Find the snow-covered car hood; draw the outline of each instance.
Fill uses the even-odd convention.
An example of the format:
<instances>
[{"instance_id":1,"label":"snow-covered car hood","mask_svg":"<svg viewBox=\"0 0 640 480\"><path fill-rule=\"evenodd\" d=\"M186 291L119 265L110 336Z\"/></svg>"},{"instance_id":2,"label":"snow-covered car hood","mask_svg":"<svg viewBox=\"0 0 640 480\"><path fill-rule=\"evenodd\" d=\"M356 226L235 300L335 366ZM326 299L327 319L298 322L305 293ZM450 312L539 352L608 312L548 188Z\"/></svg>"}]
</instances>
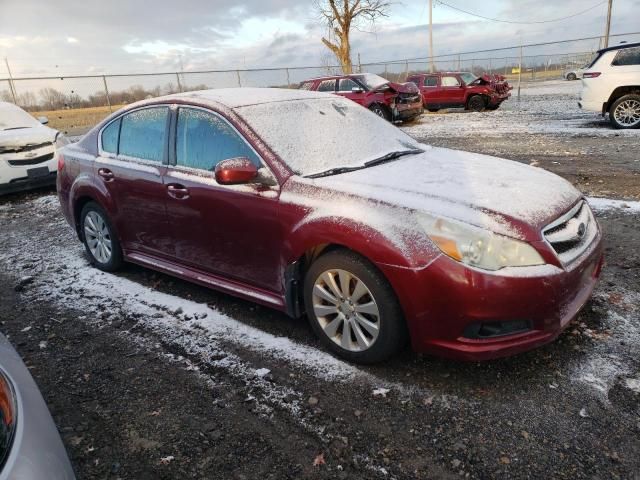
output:
<instances>
[{"instance_id":1,"label":"snow-covered car hood","mask_svg":"<svg viewBox=\"0 0 640 480\"><path fill-rule=\"evenodd\" d=\"M403 208L458 220L503 234L519 238L531 237L577 202L581 195L569 182L550 172L516 162L483 155L441 148L425 147L426 151L420 154L404 157L388 163L339 175L325 177L314 180L315 184L320 187Z\"/></svg>"},{"instance_id":2,"label":"snow-covered car hood","mask_svg":"<svg viewBox=\"0 0 640 480\"><path fill-rule=\"evenodd\" d=\"M43 125L39 126L16 129L4 130L0 130L0 150L15 147L22 147L28 145L32 145L55 141L58 132L51 128L50 128Z\"/></svg>"}]
</instances>

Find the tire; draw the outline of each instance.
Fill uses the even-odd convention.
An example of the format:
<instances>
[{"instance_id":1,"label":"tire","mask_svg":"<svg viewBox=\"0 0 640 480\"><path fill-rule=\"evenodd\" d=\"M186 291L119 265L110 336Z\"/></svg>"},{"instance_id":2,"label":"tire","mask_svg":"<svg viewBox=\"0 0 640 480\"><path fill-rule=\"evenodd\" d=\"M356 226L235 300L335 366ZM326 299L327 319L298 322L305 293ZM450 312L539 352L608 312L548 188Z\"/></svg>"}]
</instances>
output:
<instances>
[{"instance_id":1,"label":"tire","mask_svg":"<svg viewBox=\"0 0 640 480\"><path fill-rule=\"evenodd\" d=\"M346 360L357 363L366 364L381 362L399 351L406 343L408 335L402 311L396 296L388 282L380 272L368 261L359 255L346 250L333 250L319 257L311 266L305 275L304 298L307 315L312 328L324 346ZM350 297L343 294L341 278L347 286ZM348 329L349 337L342 334Z\"/></svg>"},{"instance_id":2,"label":"tire","mask_svg":"<svg viewBox=\"0 0 640 480\"><path fill-rule=\"evenodd\" d=\"M481 112L485 110L486 106L486 102L484 98L480 95L474 95L469 98L467 105L467 109L473 111L477 112Z\"/></svg>"},{"instance_id":3,"label":"tire","mask_svg":"<svg viewBox=\"0 0 640 480\"><path fill-rule=\"evenodd\" d=\"M569 73L568 75L567 73L566 79L569 81L573 81L577 80L577 75L574 73Z\"/></svg>"},{"instance_id":4,"label":"tire","mask_svg":"<svg viewBox=\"0 0 640 480\"><path fill-rule=\"evenodd\" d=\"M89 202L83 208L80 215L80 225L81 237L91 264L102 271L111 272L115 271L121 268L123 264L123 257L120 244L114 229L104 209L94 202Z\"/></svg>"},{"instance_id":5,"label":"tire","mask_svg":"<svg viewBox=\"0 0 640 480\"><path fill-rule=\"evenodd\" d=\"M500 106L501 105L494 105L492 106L486 106L486 110L493 111L497 110Z\"/></svg>"},{"instance_id":6,"label":"tire","mask_svg":"<svg viewBox=\"0 0 640 480\"><path fill-rule=\"evenodd\" d=\"M434 113L439 111L441 109L437 108L427 108L428 111Z\"/></svg>"},{"instance_id":7,"label":"tire","mask_svg":"<svg viewBox=\"0 0 640 480\"><path fill-rule=\"evenodd\" d=\"M392 120L391 119L391 116L387 108L379 104L374 104L369 107L370 112L371 111L380 117L388 121Z\"/></svg>"},{"instance_id":8,"label":"tire","mask_svg":"<svg viewBox=\"0 0 640 480\"><path fill-rule=\"evenodd\" d=\"M609 111L609 119L614 128L621 129L629 129L640 128L640 94L629 94L621 97L612 104Z\"/></svg>"}]
</instances>

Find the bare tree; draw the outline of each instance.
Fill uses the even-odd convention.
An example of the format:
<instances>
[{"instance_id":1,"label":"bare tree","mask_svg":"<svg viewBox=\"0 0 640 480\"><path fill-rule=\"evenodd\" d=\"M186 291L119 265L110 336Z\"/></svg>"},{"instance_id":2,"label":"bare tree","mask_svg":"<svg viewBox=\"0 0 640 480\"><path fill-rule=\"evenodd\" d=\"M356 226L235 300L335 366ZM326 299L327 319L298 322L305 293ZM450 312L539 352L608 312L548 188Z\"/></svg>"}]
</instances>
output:
<instances>
[{"instance_id":1,"label":"bare tree","mask_svg":"<svg viewBox=\"0 0 640 480\"><path fill-rule=\"evenodd\" d=\"M373 26L378 18L387 16L391 2L386 0L314 0L316 9L319 13L321 18L327 25L330 32L329 39L323 37L322 41L334 54L340 63L345 74L352 74L353 67L351 58L350 35L352 28L359 30L367 26Z\"/></svg>"}]
</instances>

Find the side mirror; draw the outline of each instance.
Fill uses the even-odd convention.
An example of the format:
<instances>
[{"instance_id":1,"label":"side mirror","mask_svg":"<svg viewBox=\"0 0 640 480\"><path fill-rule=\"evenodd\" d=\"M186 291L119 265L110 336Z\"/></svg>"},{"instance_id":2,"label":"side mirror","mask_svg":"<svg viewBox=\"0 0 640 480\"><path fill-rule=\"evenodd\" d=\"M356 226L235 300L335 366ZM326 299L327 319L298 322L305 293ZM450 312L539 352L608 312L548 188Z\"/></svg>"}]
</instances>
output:
<instances>
[{"instance_id":1,"label":"side mirror","mask_svg":"<svg viewBox=\"0 0 640 480\"><path fill-rule=\"evenodd\" d=\"M360 87L353 87L352 89L352 93L362 93L365 91Z\"/></svg>"},{"instance_id":2,"label":"side mirror","mask_svg":"<svg viewBox=\"0 0 640 480\"><path fill-rule=\"evenodd\" d=\"M215 178L218 183L223 185L244 184L249 183L257 177L258 171L257 167L246 157L239 157L220 161L215 168Z\"/></svg>"},{"instance_id":3,"label":"side mirror","mask_svg":"<svg viewBox=\"0 0 640 480\"><path fill-rule=\"evenodd\" d=\"M37 119L41 124L45 125L49 123L49 121L47 117L45 116L41 116Z\"/></svg>"}]
</instances>

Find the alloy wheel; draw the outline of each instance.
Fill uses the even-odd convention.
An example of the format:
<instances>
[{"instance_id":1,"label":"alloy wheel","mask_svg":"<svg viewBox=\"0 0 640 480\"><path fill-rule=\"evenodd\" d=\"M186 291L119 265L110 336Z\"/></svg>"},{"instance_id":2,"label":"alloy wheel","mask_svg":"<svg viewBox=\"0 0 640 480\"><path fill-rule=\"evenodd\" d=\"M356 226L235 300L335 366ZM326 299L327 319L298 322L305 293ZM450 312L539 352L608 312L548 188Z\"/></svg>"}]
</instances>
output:
<instances>
[{"instance_id":1,"label":"alloy wheel","mask_svg":"<svg viewBox=\"0 0 640 480\"><path fill-rule=\"evenodd\" d=\"M84 221L84 233L87 245L89 250L95 259L104 265L110 261L112 254L112 239L106 222L98 212L91 211L86 214Z\"/></svg>"},{"instance_id":2,"label":"alloy wheel","mask_svg":"<svg viewBox=\"0 0 640 480\"><path fill-rule=\"evenodd\" d=\"M312 295L313 310L321 328L326 336L342 348L351 352L359 352L369 349L377 339L380 331L380 310L372 293L365 283L357 277L346 270L338 269L324 271L317 279L314 284Z\"/></svg>"},{"instance_id":3,"label":"alloy wheel","mask_svg":"<svg viewBox=\"0 0 640 480\"><path fill-rule=\"evenodd\" d=\"M632 127L640 124L640 101L634 99L630 99L624 101L617 105L613 113L616 121L621 125L625 127Z\"/></svg>"}]
</instances>

